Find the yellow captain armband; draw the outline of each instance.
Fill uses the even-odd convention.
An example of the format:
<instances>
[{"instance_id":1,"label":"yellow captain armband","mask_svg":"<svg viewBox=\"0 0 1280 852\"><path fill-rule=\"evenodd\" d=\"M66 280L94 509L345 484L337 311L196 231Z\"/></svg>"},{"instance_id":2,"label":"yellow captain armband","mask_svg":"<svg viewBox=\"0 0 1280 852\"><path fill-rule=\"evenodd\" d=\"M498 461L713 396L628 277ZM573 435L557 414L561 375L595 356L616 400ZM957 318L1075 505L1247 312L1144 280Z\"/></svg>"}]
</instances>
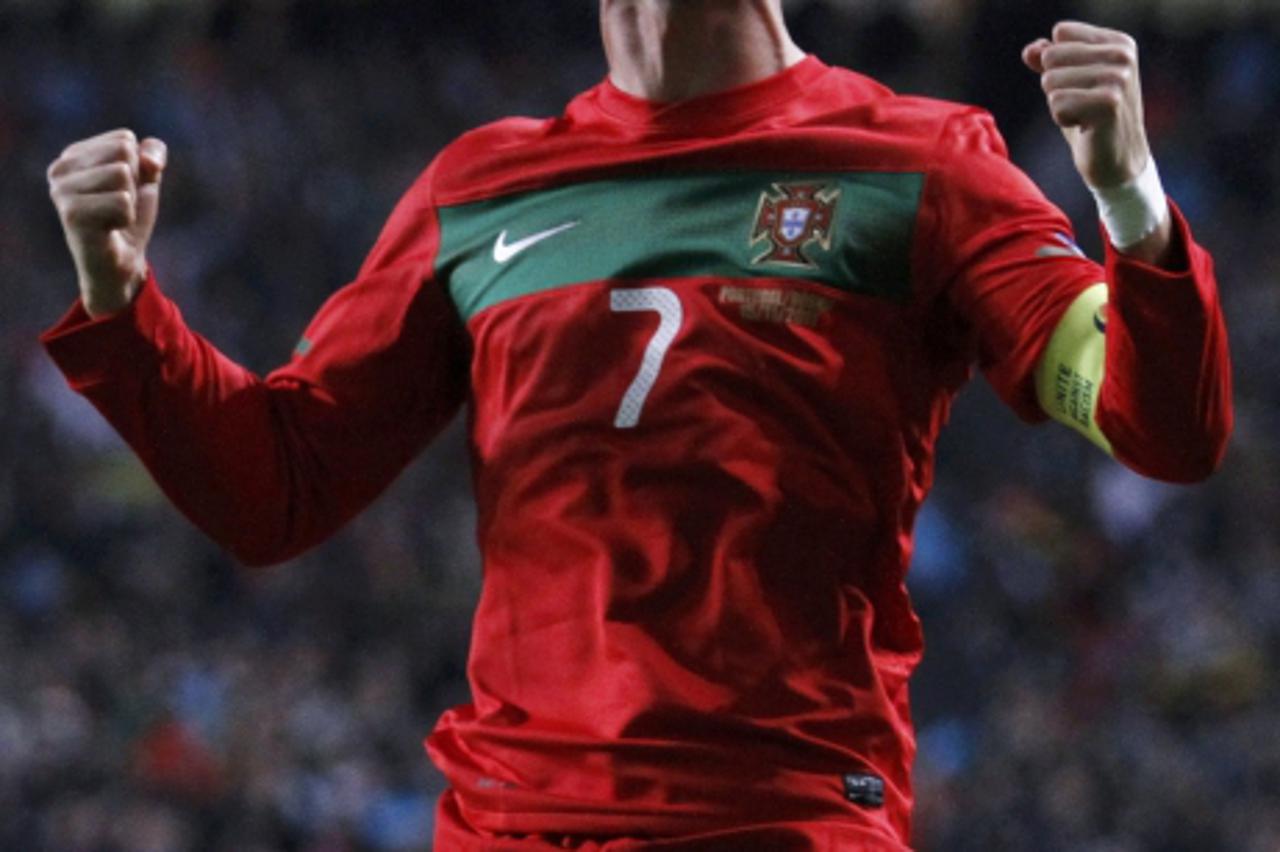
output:
<instances>
[{"instance_id":1,"label":"yellow captain armband","mask_svg":"<svg viewBox=\"0 0 1280 852\"><path fill-rule=\"evenodd\" d=\"M1105 313L1108 297L1107 284L1099 283L1084 291L1071 305L1058 325L1036 370L1036 386L1038 399L1044 411L1054 419L1078 431L1111 455L1111 445L1096 423L1096 412L1105 369Z\"/></svg>"}]
</instances>

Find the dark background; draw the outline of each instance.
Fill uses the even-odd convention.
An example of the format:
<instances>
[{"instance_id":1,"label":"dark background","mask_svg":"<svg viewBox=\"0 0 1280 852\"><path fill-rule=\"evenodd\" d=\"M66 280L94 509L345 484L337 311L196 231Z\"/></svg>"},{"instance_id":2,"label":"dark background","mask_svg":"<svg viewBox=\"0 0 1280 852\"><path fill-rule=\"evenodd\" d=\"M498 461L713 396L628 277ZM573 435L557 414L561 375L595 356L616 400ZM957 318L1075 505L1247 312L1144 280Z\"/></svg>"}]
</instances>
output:
<instances>
[{"instance_id":1,"label":"dark background","mask_svg":"<svg viewBox=\"0 0 1280 852\"><path fill-rule=\"evenodd\" d=\"M396 199L440 147L465 128L512 113L547 115L605 74L591 0L86 2L0 0L0 850L393 850L426 848L440 782L419 744L443 708L467 699L463 664L478 581L465 453L457 425L370 510L331 543L286 567L256 573L237 566L178 516L91 408L70 393L34 341L74 298L74 275L46 189L44 169L70 141L121 125L166 138L172 153L152 259L192 325L237 359L263 372L282 362L320 301L350 278ZM1139 480L1060 427L1023 428L979 380L963 396L941 447L938 487L920 522L911 586L927 630L928 652L914 689L919 734L917 840L920 850L1232 850L1272 852L1280 847L1280 593L1277 473L1280 421L1277 270L1280 265L1280 29L1275 16L1224 3L832 2L793 3L791 21L801 46L911 92L968 100L994 110L1018 161L1077 222L1083 242L1097 255L1096 217L1018 51L1062 15L1129 29L1141 40L1152 140L1168 187L1217 258L1236 362L1237 432L1224 470L1206 485L1180 489Z\"/></svg>"}]
</instances>

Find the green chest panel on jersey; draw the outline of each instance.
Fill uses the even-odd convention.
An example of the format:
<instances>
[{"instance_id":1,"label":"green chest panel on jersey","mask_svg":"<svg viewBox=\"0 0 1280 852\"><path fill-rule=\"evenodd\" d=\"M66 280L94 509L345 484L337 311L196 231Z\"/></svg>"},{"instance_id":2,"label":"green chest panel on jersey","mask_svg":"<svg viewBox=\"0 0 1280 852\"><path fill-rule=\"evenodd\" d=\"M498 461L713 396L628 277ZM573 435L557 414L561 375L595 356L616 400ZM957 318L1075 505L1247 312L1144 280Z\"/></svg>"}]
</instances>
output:
<instances>
[{"instance_id":1,"label":"green chest panel on jersey","mask_svg":"<svg viewBox=\"0 0 1280 852\"><path fill-rule=\"evenodd\" d=\"M600 280L708 276L735 278L792 277L821 283L844 291L903 301L909 297L912 238L924 180L920 173L727 173L642 177L580 183L439 209L441 245L436 265L464 319L504 301L561 287Z\"/></svg>"}]
</instances>

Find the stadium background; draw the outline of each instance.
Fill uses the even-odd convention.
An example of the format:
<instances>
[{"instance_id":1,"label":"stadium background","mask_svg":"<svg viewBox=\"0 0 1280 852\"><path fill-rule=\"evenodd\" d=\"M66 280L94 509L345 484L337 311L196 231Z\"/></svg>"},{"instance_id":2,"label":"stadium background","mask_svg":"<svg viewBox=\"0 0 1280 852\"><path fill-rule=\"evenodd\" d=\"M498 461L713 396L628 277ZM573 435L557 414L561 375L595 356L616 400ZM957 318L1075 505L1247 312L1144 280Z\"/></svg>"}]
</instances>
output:
<instances>
[{"instance_id":1,"label":"stadium background","mask_svg":"<svg viewBox=\"0 0 1280 852\"><path fill-rule=\"evenodd\" d=\"M397 197L438 148L467 127L511 113L548 114L604 74L592 0L304 0L188 2L0 0L0 850L116 850L401 850L426 848L440 781L419 746L441 709L465 699L464 658L478 579L464 448L457 426L382 499L333 542L288 566L263 573L238 568L170 509L111 432L63 384L34 340L71 302L75 282L45 186L44 168L69 141L123 124L166 138L173 149L153 261L193 325L234 357L264 372L284 359L314 308L351 275ZM1097 254L1095 219L1018 48L1063 15L1129 28L1142 43L1151 134L1168 185L1218 259L1236 360L1238 430L1224 471L1208 484L1183 490L1137 480L1061 428L1024 429L978 381L963 395L942 447L937 491L921 519L911 585L928 634L928 653L913 690L920 735L918 841L920 850L1235 850L1280 850L1280 593L1277 466L1280 443L1280 349L1273 325L1280 308L1280 27L1271 3L1183 2L814 2L793 3L793 27L802 46L909 91L974 101L994 110L1020 162L1077 221L1084 244Z\"/></svg>"}]
</instances>

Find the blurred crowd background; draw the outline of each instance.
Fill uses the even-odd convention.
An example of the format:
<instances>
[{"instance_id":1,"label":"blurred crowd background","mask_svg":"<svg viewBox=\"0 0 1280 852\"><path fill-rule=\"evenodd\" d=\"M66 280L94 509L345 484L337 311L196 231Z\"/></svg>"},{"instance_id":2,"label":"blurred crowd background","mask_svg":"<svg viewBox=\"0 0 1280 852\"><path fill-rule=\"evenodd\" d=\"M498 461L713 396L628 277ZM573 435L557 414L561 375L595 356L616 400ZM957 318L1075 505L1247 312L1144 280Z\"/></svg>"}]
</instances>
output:
<instances>
[{"instance_id":1,"label":"blurred crowd background","mask_svg":"<svg viewBox=\"0 0 1280 852\"><path fill-rule=\"evenodd\" d=\"M443 785L419 745L443 708L467 700L463 666L479 579L464 443L456 426L369 511L332 542L287 566L259 573L237 566L171 509L112 433L63 383L35 342L72 302L75 279L45 187L44 168L72 140L121 125L166 138L172 150L153 262L191 323L233 357L263 372L281 363L321 300L351 277L395 200L440 146L468 127L512 113L547 115L604 75L593 0L209 0L0 1L0 849L84 852L428 849L434 800ZM979 380L964 393L942 445L937 490L920 521L911 584L929 646L913 690L919 733L917 845L920 850L1273 851L1280 849L1280 458L1280 203L1280 14L1259 2L816 1L790 4L797 40L827 60L879 76L900 90L965 100L993 109L1020 164L1076 219L1083 243L1097 253L1096 218L1018 51L1059 17L1082 17L1133 31L1143 47L1149 125L1167 186L1217 257L1236 364L1238 430L1224 470L1206 485L1180 489L1138 480L1060 427L1023 428Z\"/></svg>"}]
</instances>

